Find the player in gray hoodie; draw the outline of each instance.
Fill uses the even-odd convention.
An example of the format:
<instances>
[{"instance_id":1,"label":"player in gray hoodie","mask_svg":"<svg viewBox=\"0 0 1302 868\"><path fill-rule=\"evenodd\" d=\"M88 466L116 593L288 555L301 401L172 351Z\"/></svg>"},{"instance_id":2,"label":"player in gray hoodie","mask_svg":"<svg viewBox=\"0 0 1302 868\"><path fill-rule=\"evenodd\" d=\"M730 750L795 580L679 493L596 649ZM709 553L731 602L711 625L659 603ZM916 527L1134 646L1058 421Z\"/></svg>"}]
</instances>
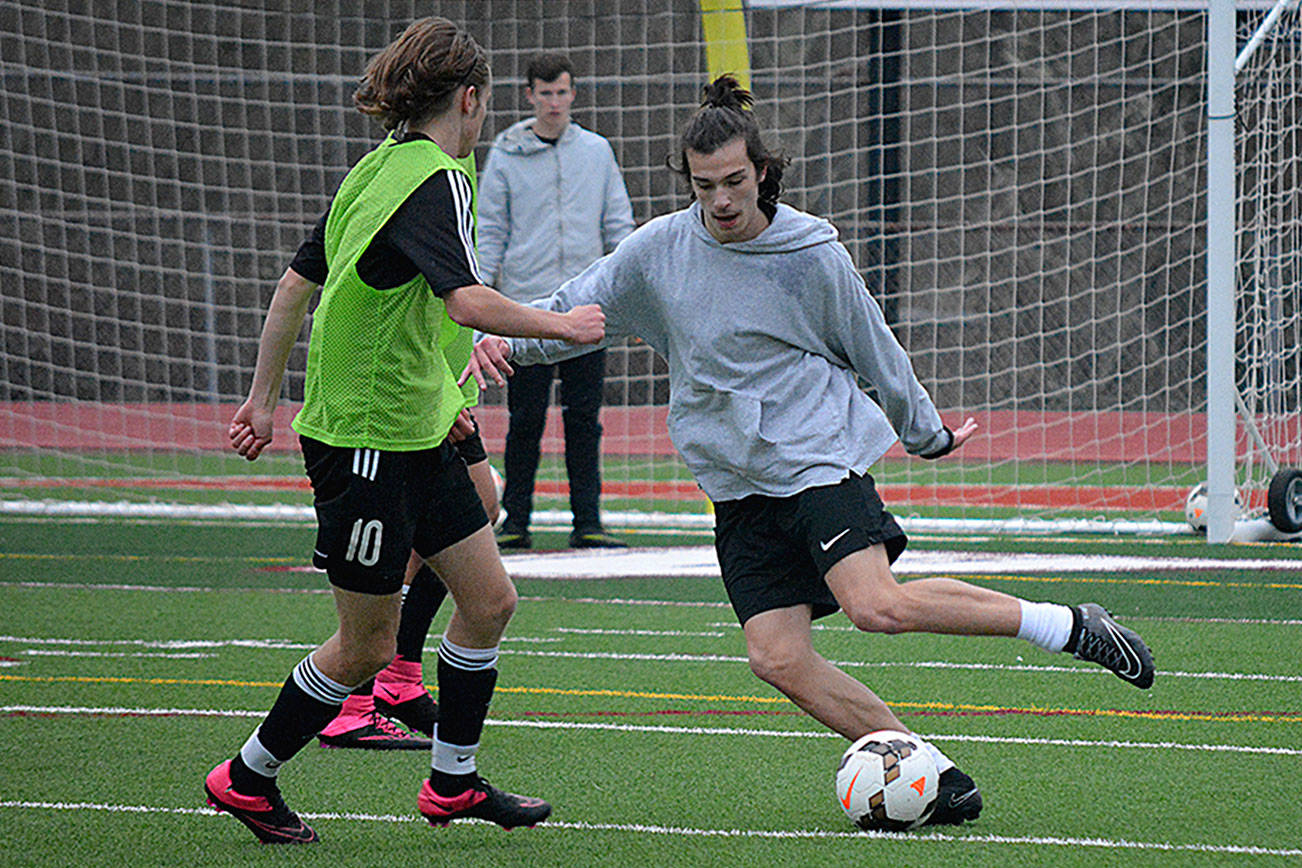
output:
<instances>
[{"instance_id":1,"label":"player in gray hoodie","mask_svg":"<svg viewBox=\"0 0 1302 868\"><path fill-rule=\"evenodd\" d=\"M1116 623L1101 606L1036 603L952 579L928 578L898 583L889 566L907 545L905 536L875 491L868 469L898 438L910 454L936 459L961 446L978 428L972 418L952 432L943 422L830 223L777 202L785 159L766 150L750 110L750 94L725 75L706 88L705 100L684 133L678 170L690 181L696 200L689 208L653 220L537 306L560 311L582 304L600 304L606 316L607 340L638 335L667 359L670 378L669 429L673 442L716 509L716 545L726 590L745 633L751 670L829 728L854 741L874 729L908 729L870 689L819 655L811 643L811 620L841 609L863 631L1017 636L1043 648L1099 663L1142 689L1153 684L1153 656L1138 635ZM498 378L516 362L556 361L577 351L557 341L487 338L478 345L471 374ZM974 782L931 744L941 777L931 824L958 824L977 816L983 803ZM858 387L859 376L873 386L880 405Z\"/></svg>"}]
</instances>

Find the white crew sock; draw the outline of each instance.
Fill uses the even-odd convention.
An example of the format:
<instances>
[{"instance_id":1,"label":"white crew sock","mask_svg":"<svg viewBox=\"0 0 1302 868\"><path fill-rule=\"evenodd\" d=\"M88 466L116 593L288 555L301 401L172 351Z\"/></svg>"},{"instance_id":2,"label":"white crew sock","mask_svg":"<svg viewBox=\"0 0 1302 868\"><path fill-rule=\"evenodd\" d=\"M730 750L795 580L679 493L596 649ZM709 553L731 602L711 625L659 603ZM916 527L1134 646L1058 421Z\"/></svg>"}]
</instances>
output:
<instances>
[{"instance_id":1,"label":"white crew sock","mask_svg":"<svg viewBox=\"0 0 1302 868\"><path fill-rule=\"evenodd\" d=\"M915 735L915 737L931 755L937 767L938 773L943 773L956 765L953 761L944 754L933 744L926 740L919 738Z\"/></svg>"},{"instance_id":2,"label":"white crew sock","mask_svg":"<svg viewBox=\"0 0 1302 868\"><path fill-rule=\"evenodd\" d=\"M1046 651L1059 652L1064 649L1070 636L1073 624L1072 608L1064 605L1049 603L1039 603L1020 600L1021 610L1021 621L1017 636Z\"/></svg>"}]
</instances>

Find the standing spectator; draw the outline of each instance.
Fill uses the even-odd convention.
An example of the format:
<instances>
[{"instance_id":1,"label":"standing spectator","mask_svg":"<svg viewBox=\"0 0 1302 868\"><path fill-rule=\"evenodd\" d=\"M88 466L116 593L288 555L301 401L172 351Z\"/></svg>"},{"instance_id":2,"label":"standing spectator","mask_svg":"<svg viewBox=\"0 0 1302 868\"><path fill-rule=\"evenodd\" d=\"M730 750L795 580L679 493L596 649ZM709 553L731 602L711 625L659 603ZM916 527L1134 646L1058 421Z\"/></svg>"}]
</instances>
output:
<instances>
[{"instance_id":1,"label":"standing spectator","mask_svg":"<svg viewBox=\"0 0 1302 868\"><path fill-rule=\"evenodd\" d=\"M629 198L609 141L571 121L570 114L575 95L571 64L563 54L538 54L527 65L525 95L535 115L512 126L496 137L488 156L480 186L478 252L485 280L506 296L521 303L543 298L613 248L635 228ZM529 529L540 449L554 374L559 370L566 465L573 518L572 547L622 547L625 543L603 532L599 509L601 428L598 417L602 400L605 350L560 362L518 368L508 383L509 428L504 449L506 519L497 541L502 548L531 548Z\"/></svg>"}]
</instances>

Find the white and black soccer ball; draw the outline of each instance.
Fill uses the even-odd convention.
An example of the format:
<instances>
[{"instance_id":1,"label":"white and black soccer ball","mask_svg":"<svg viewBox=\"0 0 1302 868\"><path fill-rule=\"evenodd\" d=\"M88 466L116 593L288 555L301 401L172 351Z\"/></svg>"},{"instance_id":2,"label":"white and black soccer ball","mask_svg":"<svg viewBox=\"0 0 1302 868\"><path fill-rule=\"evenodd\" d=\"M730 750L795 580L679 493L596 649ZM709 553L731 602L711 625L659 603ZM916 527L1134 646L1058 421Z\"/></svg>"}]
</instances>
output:
<instances>
[{"instance_id":1,"label":"white and black soccer ball","mask_svg":"<svg viewBox=\"0 0 1302 868\"><path fill-rule=\"evenodd\" d=\"M849 818L861 829L879 831L905 831L919 827L930 817L936 805L939 775L933 757L916 736L896 730L879 730L861 737L846 750L837 769L835 782L837 798Z\"/></svg>"},{"instance_id":2,"label":"white and black soccer ball","mask_svg":"<svg viewBox=\"0 0 1302 868\"><path fill-rule=\"evenodd\" d=\"M1193 530L1204 534L1207 529L1208 487L1205 480L1191 488L1186 497L1185 504L1185 517L1187 522ZM1243 504L1237 489L1234 496L1235 518L1241 517L1243 510Z\"/></svg>"},{"instance_id":3,"label":"white and black soccer ball","mask_svg":"<svg viewBox=\"0 0 1302 868\"><path fill-rule=\"evenodd\" d=\"M503 478L497 470L490 463L489 468L489 472L494 485L499 506L499 513L497 519L492 526L495 531L500 529L505 522L507 515L505 508L501 506L502 498L504 494L505 483Z\"/></svg>"}]
</instances>

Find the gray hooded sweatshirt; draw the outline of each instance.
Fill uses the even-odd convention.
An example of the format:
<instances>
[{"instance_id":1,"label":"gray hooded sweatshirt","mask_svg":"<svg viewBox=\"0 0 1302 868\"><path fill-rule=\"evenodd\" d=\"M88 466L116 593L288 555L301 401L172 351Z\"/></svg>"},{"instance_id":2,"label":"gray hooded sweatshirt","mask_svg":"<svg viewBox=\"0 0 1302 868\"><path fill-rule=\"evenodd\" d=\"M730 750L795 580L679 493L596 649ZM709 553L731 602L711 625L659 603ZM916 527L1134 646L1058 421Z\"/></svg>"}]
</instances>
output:
<instances>
[{"instance_id":1,"label":"gray hooded sweatshirt","mask_svg":"<svg viewBox=\"0 0 1302 868\"><path fill-rule=\"evenodd\" d=\"M478 193L477 252L484 281L515 301L526 302L544 297L621 242L635 227L628 195L612 149L606 139L570 121L554 146L541 141L533 131L534 118L516 123L496 137L484 167Z\"/></svg>"},{"instance_id":2,"label":"gray hooded sweatshirt","mask_svg":"<svg viewBox=\"0 0 1302 868\"><path fill-rule=\"evenodd\" d=\"M668 433L704 492L716 502L757 494L784 496L845 479L850 471L863 474L898 438L911 454L943 453L952 439L830 222L781 204L766 230L750 241L720 244L703 225L698 203L688 208L650 221L624 240L621 245L534 306L561 312L583 304L601 304L607 319L606 344L628 335L642 338L668 361L670 384ZM552 363L593 349L552 340L512 339L512 361L521 364ZM857 385L856 373L876 389L880 407Z\"/></svg>"}]
</instances>

